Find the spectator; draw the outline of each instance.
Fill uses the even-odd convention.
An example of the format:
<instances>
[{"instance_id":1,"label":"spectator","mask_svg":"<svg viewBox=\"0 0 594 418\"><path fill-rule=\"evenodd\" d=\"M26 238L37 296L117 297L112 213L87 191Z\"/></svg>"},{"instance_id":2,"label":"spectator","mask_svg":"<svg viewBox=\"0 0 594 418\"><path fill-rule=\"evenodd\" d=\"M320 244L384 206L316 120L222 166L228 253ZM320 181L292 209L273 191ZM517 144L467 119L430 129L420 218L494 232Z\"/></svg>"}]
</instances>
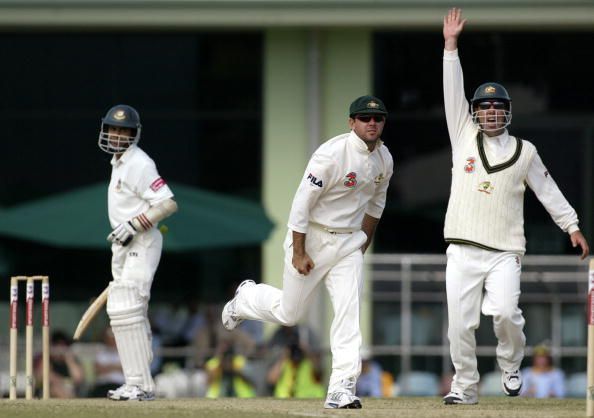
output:
<instances>
[{"instance_id":1,"label":"spectator","mask_svg":"<svg viewBox=\"0 0 594 418\"><path fill-rule=\"evenodd\" d=\"M256 393L250 371L250 366L246 357L235 353L232 341L228 339L222 339L219 344L216 355L206 362L205 367L208 377L208 389L206 395L209 398L232 397L247 398L254 397Z\"/></svg>"},{"instance_id":2,"label":"spectator","mask_svg":"<svg viewBox=\"0 0 594 418\"><path fill-rule=\"evenodd\" d=\"M523 372L524 381L522 389L521 396L540 398L551 398L549 397L562 398L565 396L565 377L563 372L552 365L552 359L549 348L544 345L536 346L533 352L532 366L524 369Z\"/></svg>"},{"instance_id":3,"label":"spectator","mask_svg":"<svg viewBox=\"0 0 594 418\"><path fill-rule=\"evenodd\" d=\"M277 361L268 372L267 380L269 384L274 386L274 396L278 398L323 398L325 394L325 390L321 383L321 372L318 361L310 356L297 344L292 344L285 348L285 354L280 358Z\"/></svg>"},{"instance_id":4,"label":"spectator","mask_svg":"<svg viewBox=\"0 0 594 418\"><path fill-rule=\"evenodd\" d=\"M73 398L80 394L80 391L84 382L84 371L79 361L70 348L71 342L68 336L62 330L56 330L51 334L50 357L50 371L49 375L50 389L50 396L53 398ZM36 357L34 372L36 381L38 384L42 382L43 366L41 355Z\"/></svg>"},{"instance_id":5,"label":"spectator","mask_svg":"<svg viewBox=\"0 0 594 418\"><path fill-rule=\"evenodd\" d=\"M195 337L201 328L202 329L205 325L205 315L201 311L199 301L196 297L189 297L186 301L186 305L187 315L181 328L179 337L175 345L184 346L191 345Z\"/></svg>"},{"instance_id":6,"label":"spectator","mask_svg":"<svg viewBox=\"0 0 594 418\"><path fill-rule=\"evenodd\" d=\"M440 379L439 388L439 393L442 397L446 395L450 392L452 380L453 380L454 373L453 369L450 369L450 370L443 373Z\"/></svg>"},{"instance_id":7,"label":"spectator","mask_svg":"<svg viewBox=\"0 0 594 418\"><path fill-rule=\"evenodd\" d=\"M303 324L298 324L292 327L286 326L279 326L268 342L268 348L272 351L283 350L287 347L294 345L298 345L309 352L318 351L320 347L318 338L312 330L307 326Z\"/></svg>"},{"instance_id":8,"label":"spectator","mask_svg":"<svg viewBox=\"0 0 594 418\"><path fill-rule=\"evenodd\" d=\"M195 352L195 365L198 367L203 367L207 359L215 355L217 349L223 340L230 341L236 354L247 356L251 356L255 349L255 341L247 334L240 329L230 335L223 327L220 320L220 307L215 304L207 305L205 313L206 317L205 326L200 329L194 340Z\"/></svg>"},{"instance_id":9,"label":"spectator","mask_svg":"<svg viewBox=\"0 0 594 418\"><path fill-rule=\"evenodd\" d=\"M163 339L161 329L157 326L153 325L151 328L152 334L150 339L153 356L150 366L150 370L152 377L160 373L163 363L163 357L161 353L163 345Z\"/></svg>"},{"instance_id":10,"label":"spectator","mask_svg":"<svg viewBox=\"0 0 594 418\"><path fill-rule=\"evenodd\" d=\"M160 329L164 344L167 346L176 346L187 320L187 314L186 310L181 308L183 301L177 301L171 304L165 304L152 307L151 306L150 319L151 326L155 326Z\"/></svg>"},{"instance_id":11,"label":"spectator","mask_svg":"<svg viewBox=\"0 0 594 418\"><path fill-rule=\"evenodd\" d=\"M361 349L361 355L362 365L361 374L357 381L356 390L357 396L378 397L383 397L383 384L382 377L383 371L380 365L372 359L371 353L368 348L365 347Z\"/></svg>"},{"instance_id":12,"label":"spectator","mask_svg":"<svg viewBox=\"0 0 594 418\"><path fill-rule=\"evenodd\" d=\"M88 395L91 397L104 397L108 390L115 386L118 387L126 382L123 372L116 345L115 337L110 327L106 327L103 334L103 344L97 352L95 358L94 366L96 379L95 380L95 385Z\"/></svg>"},{"instance_id":13,"label":"spectator","mask_svg":"<svg viewBox=\"0 0 594 418\"><path fill-rule=\"evenodd\" d=\"M258 349L265 349L264 324L263 322L254 320L245 320L239 325L238 329L249 336L254 343Z\"/></svg>"},{"instance_id":14,"label":"spectator","mask_svg":"<svg viewBox=\"0 0 594 418\"><path fill-rule=\"evenodd\" d=\"M160 327L164 344L169 347L184 347L192 344L196 335L205 325L206 319L199 300L195 295L184 295L183 299L178 301L171 306L161 307L155 311L151 318L151 325Z\"/></svg>"}]
</instances>

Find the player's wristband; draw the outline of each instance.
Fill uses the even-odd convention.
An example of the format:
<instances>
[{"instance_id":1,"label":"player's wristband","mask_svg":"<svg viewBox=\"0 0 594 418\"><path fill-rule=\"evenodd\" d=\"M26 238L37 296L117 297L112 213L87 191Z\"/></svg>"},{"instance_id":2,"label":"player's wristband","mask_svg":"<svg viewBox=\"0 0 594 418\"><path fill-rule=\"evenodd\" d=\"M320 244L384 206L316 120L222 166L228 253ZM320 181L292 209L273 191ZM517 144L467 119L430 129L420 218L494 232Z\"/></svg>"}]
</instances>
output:
<instances>
[{"instance_id":1,"label":"player's wristband","mask_svg":"<svg viewBox=\"0 0 594 418\"><path fill-rule=\"evenodd\" d=\"M145 231L151 228L152 228L153 224L147 217L144 213L143 213L131 219L130 223L131 223L136 231Z\"/></svg>"},{"instance_id":2,"label":"player's wristband","mask_svg":"<svg viewBox=\"0 0 594 418\"><path fill-rule=\"evenodd\" d=\"M167 199L151 207L145 212L133 218L131 221L136 230L145 231L153 227L157 223L177 211L177 203L172 199Z\"/></svg>"}]
</instances>

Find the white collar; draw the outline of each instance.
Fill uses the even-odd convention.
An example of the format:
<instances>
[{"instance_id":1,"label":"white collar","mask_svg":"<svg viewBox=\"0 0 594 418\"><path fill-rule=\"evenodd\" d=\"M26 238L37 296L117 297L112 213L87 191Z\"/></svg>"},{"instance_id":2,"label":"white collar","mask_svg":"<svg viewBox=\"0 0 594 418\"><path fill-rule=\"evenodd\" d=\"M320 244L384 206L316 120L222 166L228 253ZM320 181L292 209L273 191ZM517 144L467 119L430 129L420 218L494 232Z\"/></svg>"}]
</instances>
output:
<instances>
[{"instance_id":1,"label":"white collar","mask_svg":"<svg viewBox=\"0 0 594 418\"><path fill-rule=\"evenodd\" d=\"M358 151L370 153L370 152L366 143L366 142L361 139L352 129L349 135L348 140ZM374 149L374 151L380 147L383 143L382 139L378 139L376 145Z\"/></svg>"},{"instance_id":2,"label":"white collar","mask_svg":"<svg viewBox=\"0 0 594 418\"><path fill-rule=\"evenodd\" d=\"M494 136L483 135L483 137L487 140L486 143L490 145L493 144L493 145L497 144L501 147L505 147L509 142L510 137L508 132L506 128L500 135Z\"/></svg>"},{"instance_id":3,"label":"white collar","mask_svg":"<svg viewBox=\"0 0 594 418\"><path fill-rule=\"evenodd\" d=\"M118 160L114 154L111 160L111 165L114 166L126 163L132 156L136 150L136 144L132 144L121 156Z\"/></svg>"}]
</instances>

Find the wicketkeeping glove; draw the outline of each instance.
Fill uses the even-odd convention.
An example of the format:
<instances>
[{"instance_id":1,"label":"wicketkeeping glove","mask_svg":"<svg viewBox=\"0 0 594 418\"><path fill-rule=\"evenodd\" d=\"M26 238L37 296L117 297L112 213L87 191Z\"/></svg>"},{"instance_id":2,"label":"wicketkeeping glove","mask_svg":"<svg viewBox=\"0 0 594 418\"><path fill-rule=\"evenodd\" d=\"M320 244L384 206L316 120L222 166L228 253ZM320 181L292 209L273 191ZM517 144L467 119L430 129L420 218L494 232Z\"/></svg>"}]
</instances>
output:
<instances>
[{"instance_id":1,"label":"wicketkeeping glove","mask_svg":"<svg viewBox=\"0 0 594 418\"><path fill-rule=\"evenodd\" d=\"M129 221L119 225L108 235L107 240L123 246L127 246L130 243L137 232L131 221Z\"/></svg>"}]
</instances>

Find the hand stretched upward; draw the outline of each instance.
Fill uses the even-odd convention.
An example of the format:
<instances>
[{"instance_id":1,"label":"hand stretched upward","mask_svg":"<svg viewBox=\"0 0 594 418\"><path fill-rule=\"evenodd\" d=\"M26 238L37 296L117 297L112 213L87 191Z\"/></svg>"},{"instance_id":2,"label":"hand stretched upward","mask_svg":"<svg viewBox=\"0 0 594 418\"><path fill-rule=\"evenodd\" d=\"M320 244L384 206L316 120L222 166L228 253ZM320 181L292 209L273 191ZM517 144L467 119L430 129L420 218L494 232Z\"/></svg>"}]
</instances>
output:
<instances>
[{"instance_id":1,"label":"hand stretched upward","mask_svg":"<svg viewBox=\"0 0 594 418\"><path fill-rule=\"evenodd\" d=\"M443 34L445 42L445 49L450 50L455 50L457 47L457 40L462 31L467 20L462 18L462 10L458 8L453 8L448 11L446 16L444 17Z\"/></svg>"}]
</instances>

